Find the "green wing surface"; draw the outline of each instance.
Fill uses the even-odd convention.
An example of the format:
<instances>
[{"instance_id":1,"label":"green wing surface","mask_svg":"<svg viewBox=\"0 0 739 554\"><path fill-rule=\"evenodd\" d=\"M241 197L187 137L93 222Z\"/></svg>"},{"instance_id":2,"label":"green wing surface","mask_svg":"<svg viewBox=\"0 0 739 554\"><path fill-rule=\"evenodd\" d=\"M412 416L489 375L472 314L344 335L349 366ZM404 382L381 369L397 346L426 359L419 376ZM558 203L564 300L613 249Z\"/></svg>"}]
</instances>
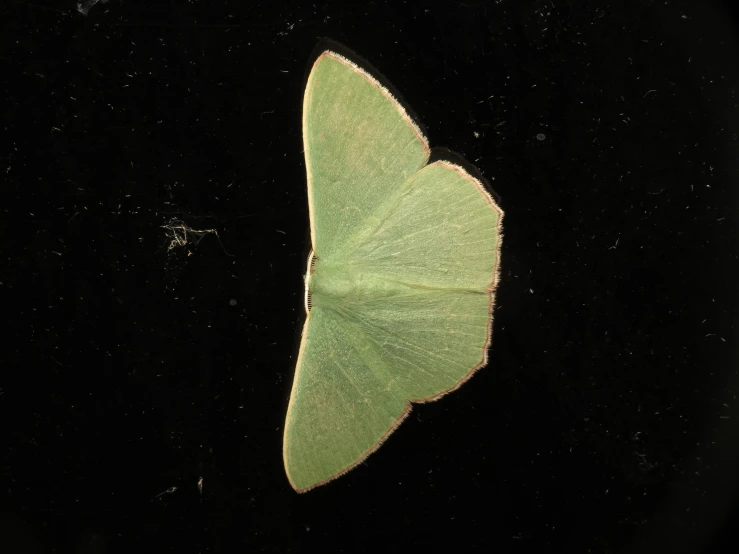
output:
<instances>
[{"instance_id":1,"label":"green wing surface","mask_svg":"<svg viewBox=\"0 0 739 554\"><path fill-rule=\"evenodd\" d=\"M480 183L459 166L441 160L427 165L427 144L398 102L363 70L336 54L325 52L316 61L306 89L304 129L314 254L306 276L306 290L310 300L284 430L283 457L289 482L300 493L345 474L378 448L410 411L412 402L431 401L458 387L486 362L491 330L494 293L497 282L503 213Z\"/></svg>"},{"instance_id":2,"label":"green wing surface","mask_svg":"<svg viewBox=\"0 0 739 554\"><path fill-rule=\"evenodd\" d=\"M303 110L303 129L310 209L312 242L317 256L328 259L344 248L352 235L372 225L372 218L380 211L392 193L402 186L406 179L427 163L429 152L427 141L405 111L373 77L348 60L330 52L324 52L316 61L307 82Z\"/></svg>"}]
</instances>

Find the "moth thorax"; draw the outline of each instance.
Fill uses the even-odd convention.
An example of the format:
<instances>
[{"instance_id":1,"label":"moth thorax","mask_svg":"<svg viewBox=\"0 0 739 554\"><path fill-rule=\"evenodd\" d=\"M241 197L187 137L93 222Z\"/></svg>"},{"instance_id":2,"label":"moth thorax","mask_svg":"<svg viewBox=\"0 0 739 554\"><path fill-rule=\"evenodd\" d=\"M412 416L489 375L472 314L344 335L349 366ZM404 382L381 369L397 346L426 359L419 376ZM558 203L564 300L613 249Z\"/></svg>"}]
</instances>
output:
<instances>
[{"instance_id":1,"label":"moth thorax","mask_svg":"<svg viewBox=\"0 0 739 554\"><path fill-rule=\"evenodd\" d=\"M337 305L356 300L361 296L361 276L355 268L348 267L344 264L337 264L323 260L319 260L314 265L313 270L310 274L308 282L308 292L311 307L318 304Z\"/></svg>"}]
</instances>

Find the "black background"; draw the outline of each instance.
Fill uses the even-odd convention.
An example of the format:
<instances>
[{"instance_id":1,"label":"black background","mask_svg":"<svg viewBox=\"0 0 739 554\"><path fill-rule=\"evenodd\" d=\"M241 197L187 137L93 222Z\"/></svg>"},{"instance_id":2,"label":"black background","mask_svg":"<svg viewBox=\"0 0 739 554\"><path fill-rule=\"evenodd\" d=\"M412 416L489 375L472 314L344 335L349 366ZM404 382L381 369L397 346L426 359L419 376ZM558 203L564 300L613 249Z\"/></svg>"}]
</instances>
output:
<instances>
[{"instance_id":1,"label":"black background","mask_svg":"<svg viewBox=\"0 0 739 554\"><path fill-rule=\"evenodd\" d=\"M5 324L0 352L0 550L4 552L412 552L420 549L459 552L720 552L735 548L739 471L738 279L739 275L739 40L736 13L721 3L685 1L470 0L441 3L386 1L359 3L200 1L83 3L8 0L1 5L0 306ZM349 475L301 496L289 487L281 462L282 428L303 317L301 279L310 242L300 124L302 93L312 53L322 37L339 41L371 62L401 93L425 125L431 144L460 152L490 180L507 215L490 364L453 395L418 408L384 446ZM186 233L187 244L169 247L178 224L209 233Z\"/></svg>"}]
</instances>

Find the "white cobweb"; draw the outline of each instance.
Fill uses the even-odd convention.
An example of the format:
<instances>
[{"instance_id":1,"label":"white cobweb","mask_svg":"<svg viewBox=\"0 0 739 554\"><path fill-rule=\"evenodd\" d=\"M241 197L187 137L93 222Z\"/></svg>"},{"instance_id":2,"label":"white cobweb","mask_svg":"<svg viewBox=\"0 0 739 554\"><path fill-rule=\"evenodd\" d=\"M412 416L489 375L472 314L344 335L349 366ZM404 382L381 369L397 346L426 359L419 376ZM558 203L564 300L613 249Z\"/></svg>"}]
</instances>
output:
<instances>
[{"instance_id":1,"label":"white cobweb","mask_svg":"<svg viewBox=\"0 0 739 554\"><path fill-rule=\"evenodd\" d=\"M99 2L106 3L109 1L107 0L79 0L77 3L77 11L86 16L92 7L99 3Z\"/></svg>"}]
</instances>

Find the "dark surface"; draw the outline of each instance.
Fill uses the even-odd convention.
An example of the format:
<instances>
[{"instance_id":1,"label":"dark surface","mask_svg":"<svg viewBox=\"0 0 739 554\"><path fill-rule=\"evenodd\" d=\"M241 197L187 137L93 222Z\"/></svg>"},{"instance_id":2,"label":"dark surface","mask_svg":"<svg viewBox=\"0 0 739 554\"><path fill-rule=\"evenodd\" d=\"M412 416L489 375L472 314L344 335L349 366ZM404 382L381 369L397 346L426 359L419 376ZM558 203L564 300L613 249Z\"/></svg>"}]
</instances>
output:
<instances>
[{"instance_id":1,"label":"dark surface","mask_svg":"<svg viewBox=\"0 0 739 554\"><path fill-rule=\"evenodd\" d=\"M94 4L85 15L68 2L10 1L0 6L2 78L0 179L0 305L5 320L0 365L0 552L414 552L421 548L458 552L723 552L735 549L739 470L738 337L739 225L739 41L736 14L709 2L460 1L437 5L391 0L363 5L249 2L111 2ZM298 497L288 485L281 462L282 427L303 319L302 278L309 239L300 121L302 91L311 53L321 37L335 38L370 61L397 87L425 125L431 144L459 151L491 181L506 213L502 273L489 366L453 395L416 409L408 420L367 463L335 482ZM169 251L167 224L174 218L207 233Z\"/></svg>"}]
</instances>

